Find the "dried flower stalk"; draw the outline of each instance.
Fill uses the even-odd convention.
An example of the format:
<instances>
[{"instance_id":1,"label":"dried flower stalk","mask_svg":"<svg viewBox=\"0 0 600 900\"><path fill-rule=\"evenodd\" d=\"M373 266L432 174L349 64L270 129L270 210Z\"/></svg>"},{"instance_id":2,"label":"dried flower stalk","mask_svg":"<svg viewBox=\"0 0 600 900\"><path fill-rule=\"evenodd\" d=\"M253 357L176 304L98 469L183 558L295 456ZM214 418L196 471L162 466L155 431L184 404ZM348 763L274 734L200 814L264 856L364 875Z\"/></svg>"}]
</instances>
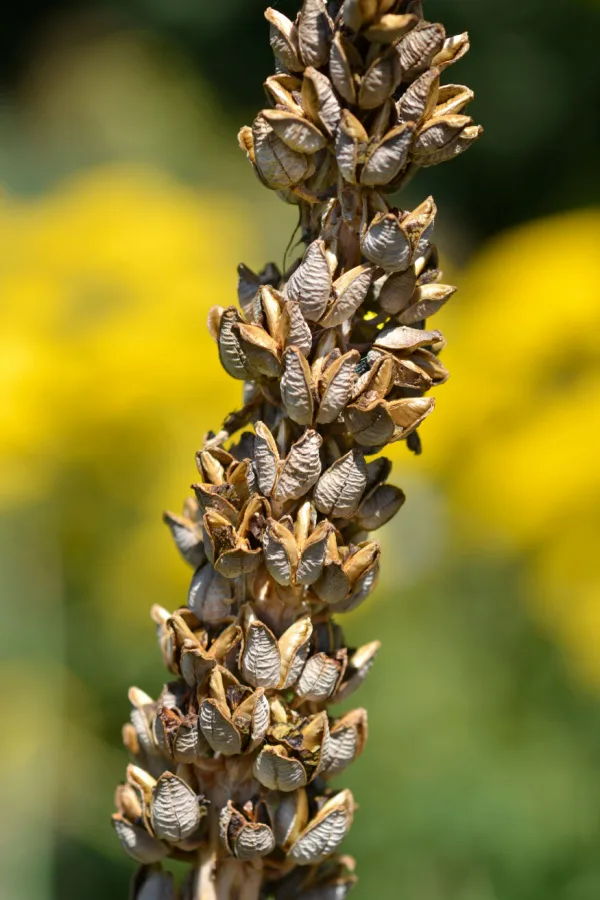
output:
<instances>
[{"instance_id":1,"label":"dried flower stalk","mask_svg":"<svg viewBox=\"0 0 600 900\"><path fill-rule=\"evenodd\" d=\"M328 783L364 750L368 720L362 708L338 717L331 709L361 686L375 658L380 642L349 649L333 616L356 608L374 590L380 563L380 546L369 534L391 519L404 503L404 493L386 482L392 465L380 452L387 444L401 440L420 453L418 427L434 408L430 389L444 383L448 374L439 359L444 337L424 324L455 292L442 282L432 236L436 208L432 197L410 212L390 206L387 198L420 169L449 159L465 151L482 131L463 112L473 93L462 85L440 84L441 73L469 50L467 34L447 38L443 26L425 21L420 0L305 0L295 23L273 8L266 11L278 71L265 84L271 106L240 132L240 143L262 182L298 208L305 254L283 275L272 263L259 274L239 266L239 306L212 308L208 323L226 373L244 383L244 408L228 417L218 434L209 434L196 458L200 477L182 515L165 514L179 551L194 570L186 608L174 612L153 608L161 652L172 678L156 701L137 688L130 689L131 719L123 739L134 760L118 790L114 827L127 853L141 864L131 889L134 900L292 900L343 900L354 883L352 859L335 855L352 822L355 804L349 790L333 790ZM190 875L178 890L160 863L167 857L190 861Z\"/></svg>"}]
</instances>

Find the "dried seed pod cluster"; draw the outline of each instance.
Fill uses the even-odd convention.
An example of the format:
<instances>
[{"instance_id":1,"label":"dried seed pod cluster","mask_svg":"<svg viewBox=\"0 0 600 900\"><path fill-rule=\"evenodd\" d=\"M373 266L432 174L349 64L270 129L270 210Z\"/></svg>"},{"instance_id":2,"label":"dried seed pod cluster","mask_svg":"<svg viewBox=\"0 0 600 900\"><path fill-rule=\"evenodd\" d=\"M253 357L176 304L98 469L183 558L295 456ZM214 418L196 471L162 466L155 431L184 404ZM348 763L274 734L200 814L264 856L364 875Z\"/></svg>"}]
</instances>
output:
<instances>
[{"instance_id":1,"label":"dried seed pod cluster","mask_svg":"<svg viewBox=\"0 0 600 900\"><path fill-rule=\"evenodd\" d=\"M238 306L212 308L208 322L225 372L243 383L243 404L196 454L199 477L181 515L164 514L178 550L193 570L186 606L174 612L153 608L160 649L171 678L156 701L135 687L130 690L131 716L123 735L133 760L118 791L114 827L127 853L141 864L132 887L134 900L255 900L259 899L344 900L354 881L352 861L336 854L354 818L351 792L332 788L329 782L362 752L368 732L364 709L338 714L334 705L351 696L368 674L380 643L349 649L333 616L357 608L373 591L380 566L380 546L370 535L393 517L405 501L402 491L388 482L391 464L380 452L391 442L406 441L411 451L420 452L418 429L435 405L429 392L448 378L439 356L445 339L425 323L455 292L442 282L432 235L436 209L432 197L410 212L392 207L385 198L419 168L447 160L465 150L481 132L462 111L473 95L466 87L440 84L441 73L468 50L467 35L447 38L443 26L425 21L419 0L305 0L295 23L272 8L266 11L278 72L265 83L271 104L239 138L261 180L298 208L305 253L283 274L273 263L257 275L244 265L239 268ZM191 875L177 890L161 863L167 857L190 861Z\"/></svg>"}]
</instances>

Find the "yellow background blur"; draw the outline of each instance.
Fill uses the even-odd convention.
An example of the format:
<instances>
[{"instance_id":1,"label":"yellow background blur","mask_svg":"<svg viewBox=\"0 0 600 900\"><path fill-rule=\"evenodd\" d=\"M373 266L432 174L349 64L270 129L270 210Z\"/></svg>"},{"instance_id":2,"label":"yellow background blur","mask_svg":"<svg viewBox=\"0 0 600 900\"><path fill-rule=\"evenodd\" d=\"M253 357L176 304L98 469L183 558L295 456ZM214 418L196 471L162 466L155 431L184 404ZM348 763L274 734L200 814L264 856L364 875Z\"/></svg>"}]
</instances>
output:
<instances>
[{"instance_id":1,"label":"yellow background blur","mask_svg":"<svg viewBox=\"0 0 600 900\"><path fill-rule=\"evenodd\" d=\"M181 33L190 22L235 46L247 38L239 7L231 0L229 24L183 3L179 24L159 0L154 4L45 12L22 67L4 72L10 104L1 115L3 195L0 207L0 544L3 808L8 812L0 840L0 899L19 900L125 897L131 866L121 855L108 823L114 789L127 762L118 740L130 682L156 694L164 677L147 611L154 601L172 609L184 602L188 576L159 520L162 508L179 508L195 475L193 455L205 432L239 404L239 387L222 373L204 322L210 305L235 303L236 263L281 262L295 214L261 188L236 152L235 131L261 102L262 55L239 102L213 53L214 82L206 68L202 39L186 43ZM348 848L358 858L361 881L354 897L419 900L596 900L600 893L600 564L600 468L597 461L600 430L600 208L587 156L528 180L525 175L568 127L570 93L531 96L531 134L501 116L520 90L528 97L550 64L534 16L502 20L516 65L502 92L496 28L466 0L451 11L459 29L473 26L477 35L470 71L455 73L478 91L477 120L492 119L483 146L431 178L425 171L412 189L411 203L437 187L440 242L449 277L461 290L435 321L450 341L444 357L453 377L439 392L437 413L422 428L424 455L416 459L396 445L394 478L408 491L407 506L383 534L384 572L377 596L346 623L353 641L384 638L384 649L360 700L370 709L372 728L368 750L347 777L361 806ZM266 43L258 3L247 4L258 38ZM555 46L556 64L564 67L572 48ZM563 120L550 110L551 101L565 103ZM580 15L593 21L592 7L581 3ZM559 3L552 26L561 30ZM582 146L596 150L590 133Z\"/></svg>"}]
</instances>

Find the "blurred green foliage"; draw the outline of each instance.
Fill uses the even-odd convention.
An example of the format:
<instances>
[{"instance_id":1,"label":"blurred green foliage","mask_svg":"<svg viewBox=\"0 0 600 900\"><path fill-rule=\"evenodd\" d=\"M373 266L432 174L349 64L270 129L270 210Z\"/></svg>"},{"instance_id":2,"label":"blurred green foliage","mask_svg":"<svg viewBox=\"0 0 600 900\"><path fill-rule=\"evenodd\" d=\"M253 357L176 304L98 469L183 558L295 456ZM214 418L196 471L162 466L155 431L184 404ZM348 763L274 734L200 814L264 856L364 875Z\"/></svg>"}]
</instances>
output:
<instances>
[{"instance_id":1,"label":"blurred green foliage","mask_svg":"<svg viewBox=\"0 0 600 900\"><path fill-rule=\"evenodd\" d=\"M32 0L4 12L0 125L0 172L10 194L0 214L0 369L4 394L0 415L0 560L4 802L10 824L0 840L0 898L19 900L124 897L132 864L122 856L107 822L126 760L118 740L130 682L158 694L164 676L147 610L153 601L174 608L185 599L187 577L159 523L162 506L177 507L193 477L193 453L206 429L219 423L238 395L220 372L203 323L209 305L233 302L238 259L255 266L283 255L295 216L258 185L238 153L234 135L262 101L260 82L273 69L259 0L145 0L51 3ZM359 858L358 900L596 900L600 894L600 726L595 691L600 683L600 577L595 550L599 533L597 467L599 353L594 336L600 308L597 247L599 194L597 51L599 4L577 0L522 3L426 0L430 17L442 19L450 31L470 30L473 48L455 75L477 91L473 110L487 135L466 157L416 179L409 200L436 193L442 249L463 288L441 322L451 341L447 359L456 376L440 394L436 423L424 429L425 458L401 460L396 478L407 488L409 503L384 537L385 576L372 606L349 619L348 634L356 643L384 637L384 649L358 701L370 709L371 737L365 755L344 778L361 804L347 849ZM285 0L278 8L293 13L296 0Z\"/></svg>"}]
</instances>

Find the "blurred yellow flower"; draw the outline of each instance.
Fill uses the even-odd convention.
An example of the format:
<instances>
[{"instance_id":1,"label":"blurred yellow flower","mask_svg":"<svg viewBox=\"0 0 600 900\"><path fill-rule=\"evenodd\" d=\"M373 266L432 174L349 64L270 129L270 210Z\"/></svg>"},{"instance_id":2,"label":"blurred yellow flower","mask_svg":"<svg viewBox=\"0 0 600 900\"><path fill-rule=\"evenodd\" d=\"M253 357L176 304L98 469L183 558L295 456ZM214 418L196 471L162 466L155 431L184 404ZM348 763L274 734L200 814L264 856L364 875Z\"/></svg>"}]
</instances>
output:
<instances>
[{"instance_id":1,"label":"blurred yellow flower","mask_svg":"<svg viewBox=\"0 0 600 900\"><path fill-rule=\"evenodd\" d=\"M452 505L472 546L513 551L527 554L530 593L538 612L566 644L577 672L600 689L600 567L596 549L600 542L600 344L596 335L600 322L600 210L567 213L519 227L489 243L459 278L460 292L438 322L450 341L444 359L453 374L435 414L423 429L426 446L422 464L443 477Z\"/></svg>"}]
</instances>

